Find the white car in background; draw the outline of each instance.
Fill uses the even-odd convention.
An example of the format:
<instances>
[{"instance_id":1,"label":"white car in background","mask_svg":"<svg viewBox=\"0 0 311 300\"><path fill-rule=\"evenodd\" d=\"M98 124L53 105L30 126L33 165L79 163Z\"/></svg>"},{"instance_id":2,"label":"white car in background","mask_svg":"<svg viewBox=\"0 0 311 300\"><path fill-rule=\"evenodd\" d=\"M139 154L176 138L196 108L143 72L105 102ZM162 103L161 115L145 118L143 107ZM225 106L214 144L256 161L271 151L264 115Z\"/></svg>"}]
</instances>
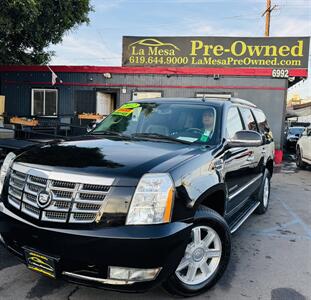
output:
<instances>
[{"instance_id":1,"label":"white car in background","mask_svg":"<svg viewBox=\"0 0 311 300\"><path fill-rule=\"evenodd\" d=\"M311 127L307 127L303 132L300 138L297 143L296 148L296 163L299 168L303 168L307 166L307 165L311 165Z\"/></svg>"}]
</instances>

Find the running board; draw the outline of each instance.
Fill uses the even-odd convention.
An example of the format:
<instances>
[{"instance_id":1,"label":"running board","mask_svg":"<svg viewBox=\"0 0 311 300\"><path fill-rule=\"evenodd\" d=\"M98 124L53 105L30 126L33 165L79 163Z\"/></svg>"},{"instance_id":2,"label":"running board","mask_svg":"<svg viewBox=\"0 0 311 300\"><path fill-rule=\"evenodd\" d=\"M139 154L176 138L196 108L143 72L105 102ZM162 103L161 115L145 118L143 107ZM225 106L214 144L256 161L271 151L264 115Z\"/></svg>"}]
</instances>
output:
<instances>
[{"instance_id":1,"label":"running board","mask_svg":"<svg viewBox=\"0 0 311 300\"><path fill-rule=\"evenodd\" d=\"M232 234L236 231L238 230L238 229L248 218L255 210L260 204L260 202L256 202L243 216L233 227L231 230L231 234Z\"/></svg>"}]
</instances>

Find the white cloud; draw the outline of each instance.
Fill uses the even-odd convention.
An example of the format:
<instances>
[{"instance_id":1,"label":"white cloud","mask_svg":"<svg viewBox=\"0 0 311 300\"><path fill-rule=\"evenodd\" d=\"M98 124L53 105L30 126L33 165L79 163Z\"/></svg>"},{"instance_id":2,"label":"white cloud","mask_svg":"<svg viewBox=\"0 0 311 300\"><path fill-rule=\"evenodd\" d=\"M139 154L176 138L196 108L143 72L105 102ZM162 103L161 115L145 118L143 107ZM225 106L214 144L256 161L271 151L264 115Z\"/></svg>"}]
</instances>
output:
<instances>
[{"instance_id":1,"label":"white cloud","mask_svg":"<svg viewBox=\"0 0 311 300\"><path fill-rule=\"evenodd\" d=\"M94 0L92 2L92 4L95 8L95 13L98 12L104 12L120 7L120 4L121 6L123 1L124 3L124 0L96 0L98 1Z\"/></svg>"},{"instance_id":2,"label":"white cloud","mask_svg":"<svg viewBox=\"0 0 311 300\"><path fill-rule=\"evenodd\" d=\"M177 23L173 21L170 23L162 24L158 24L152 28L148 29L149 31L152 30L152 32L145 35L180 36L250 36L250 31L249 29L239 25L234 27L225 26L229 23L227 22L223 24L221 19L218 21L214 21L202 19L197 20L197 19L190 17L179 19ZM169 31L167 30L169 27Z\"/></svg>"},{"instance_id":3,"label":"white cloud","mask_svg":"<svg viewBox=\"0 0 311 300\"><path fill-rule=\"evenodd\" d=\"M188 26L187 34L197 36L195 35L202 36L245 36L249 35L249 31L245 30L245 28L233 29L235 28L228 28L221 26L221 24L213 22L200 21L198 22L189 22L187 28Z\"/></svg>"},{"instance_id":4,"label":"white cloud","mask_svg":"<svg viewBox=\"0 0 311 300\"><path fill-rule=\"evenodd\" d=\"M274 36L310 36L311 34L311 19L309 18L299 18L293 17L291 18L287 16L278 16L280 17L272 18L271 25L271 35Z\"/></svg>"},{"instance_id":5,"label":"white cloud","mask_svg":"<svg viewBox=\"0 0 311 300\"><path fill-rule=\"evenodd\" d=\"M52 59L50 64L57 65L65 64L78 65L118 65L121 61L121 57L106 46L104 40L103 42L92 39L88 39L71 34L64 37L63 41L60 45L52 46L50 49L56 52L56 54Z\"/></svg>"}]
</instances>

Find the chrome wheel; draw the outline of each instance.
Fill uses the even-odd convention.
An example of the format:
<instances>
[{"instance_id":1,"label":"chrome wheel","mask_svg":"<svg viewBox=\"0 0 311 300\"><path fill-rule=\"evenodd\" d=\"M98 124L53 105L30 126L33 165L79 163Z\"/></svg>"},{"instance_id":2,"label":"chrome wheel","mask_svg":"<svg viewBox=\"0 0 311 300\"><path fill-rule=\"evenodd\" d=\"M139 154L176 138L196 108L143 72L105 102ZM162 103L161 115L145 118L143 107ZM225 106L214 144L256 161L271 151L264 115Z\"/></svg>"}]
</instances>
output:
<instances>
[{"instance_id":1,"label":"chrome wheel","mask_svg":"<svg viewBox=\"0 0 311 300\"><path fill-rule=\"evenodd\" d=\"M302 170L305 166L304 162L302 160L301 151L300 153L300 149L298 146L296 153L296 163L297 167L302 168Z\"/></svg>"},{"instance_id":2,"label":"chrome wheel","mask_svg":"<svg viewBox=\"0 0 311 300\"><path fill-rule=\"evenodd\" d=\"M222 246L220 238L216 231L210 227L206 226L199 226L192 229L192 240L187 246L184 257L182 259L175 273L179 280L184 283L188 285L196 285L201 283L205 281L212 276L215 272L220 262L222 253Z\"/></svg>"},{"instance_id":3,"label":"chrome wheel","mask_svg":"<svg viewBox=\"0 0 311 300\"><path fill-rule=\"evenodd\" d=\"M268 204L269 196L269 179L267 178L265 178L264 186L263 197L263 206L266 208Z\"/></svg>"}]
</instances>

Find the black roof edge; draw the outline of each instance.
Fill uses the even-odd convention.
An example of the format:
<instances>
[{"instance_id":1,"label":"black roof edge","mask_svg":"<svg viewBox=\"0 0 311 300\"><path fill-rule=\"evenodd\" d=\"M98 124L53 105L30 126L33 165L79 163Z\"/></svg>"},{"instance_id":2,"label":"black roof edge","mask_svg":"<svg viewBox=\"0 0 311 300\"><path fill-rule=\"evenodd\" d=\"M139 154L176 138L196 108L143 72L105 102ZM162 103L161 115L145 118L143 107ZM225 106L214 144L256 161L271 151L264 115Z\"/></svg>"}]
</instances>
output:
<instances>
[{"instance_id":1,"label":"black roof edge","mask_svg":"<svg viewBox=\"0 0 311 300\"><path fill-rule=\"evenodd\" d=\"M164 97L162 98L151 98L135 100L134 102L138 102L159 101L185 101L208 102L208 101L224 103L227 102L231 102L231 103L243 105L248 106L255 108L257 107L256 105L249 101L243 99L232 97L225 98L223 97L214 97L192 98L180 97L168 98Z\"/></svg>"}]
</instances>

